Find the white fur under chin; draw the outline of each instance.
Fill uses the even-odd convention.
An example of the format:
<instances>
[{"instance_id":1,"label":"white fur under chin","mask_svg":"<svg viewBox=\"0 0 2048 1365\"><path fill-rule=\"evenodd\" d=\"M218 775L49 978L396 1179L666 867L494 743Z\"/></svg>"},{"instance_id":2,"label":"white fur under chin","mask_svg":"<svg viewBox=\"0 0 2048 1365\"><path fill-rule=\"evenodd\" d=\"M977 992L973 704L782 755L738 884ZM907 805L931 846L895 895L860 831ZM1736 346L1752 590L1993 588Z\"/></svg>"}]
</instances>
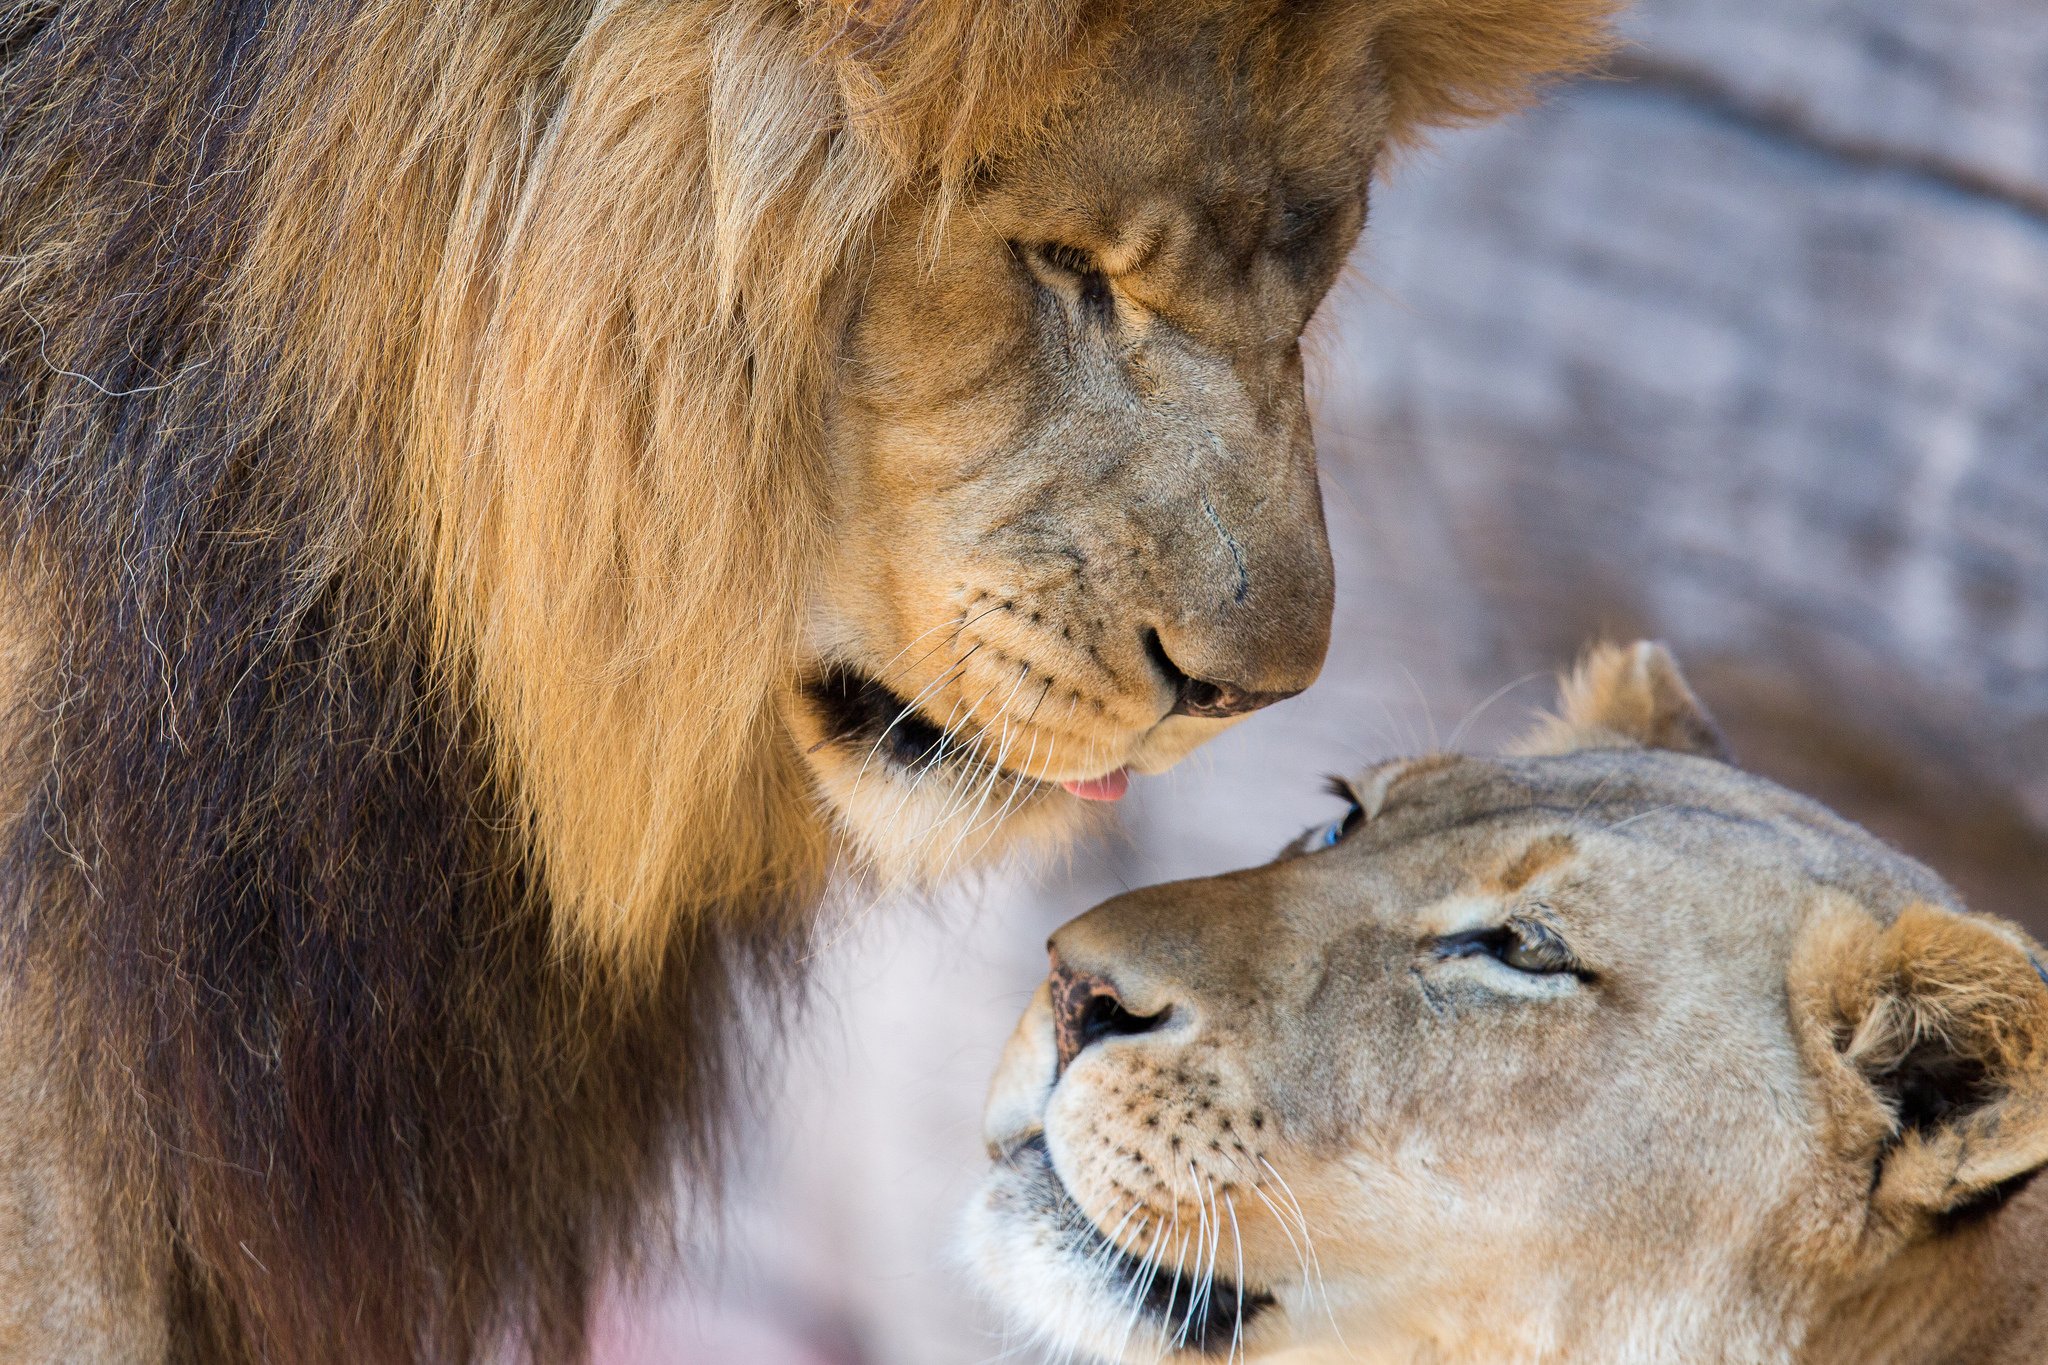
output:
<instances>
[{"instance_id":1,"label":"white fur under chin","mask_svg":"<svg viewBox=\"0 0 2048 1365\"><path fill-rule=\"evenodd\" d=\"M1712 1292L1708 1275L1693 1292L1672 1291L1616 1312L1603 1328L1567 1347L1538 1321L1481 1328L1426 1312L1399 1326L1405 1316L1342 1294L1305 1296L1299 1287L1281 1290L1249 1339L1224 1354L1173 1350L1173 1334L1132 1312L1128 1285L1074 1251L1074 1231L1051 1212L1043 1174L1006 1164L990 1173L965 1213L958 1245L963 1265L1025 1341L1005 1340L1002 1358L1039 1359L1059 1365L1188 1365L1245 1362L1249 1365L1563 1365L1697 1365L1701 1361L1789 1362L1788 1343L1767 1331L1745 1333L1729 1321L1728 1294ZM1462 1311L1486 1301L1484 1287L1477 1287ZM1036 1346L1036 1358L1016 1349Z\"/></svg>"},{"instance_id":2,"label":"white fur under chin","mask_svg":"<svg viewBox=\"0 0 2048 1365\"><path fill-rule=\"evenodd\" d=\"M1088 1361L1112 1365L1161 1365L1168 1362L1268 1361L1304 1365L1343 1357L1313 1357L1261 1345L1302 1309L1294 1292L1283 1291L1230 1351L1211 1354L1175 1348L1176 1332L1135 1312L1130 1285L1075 1250L1074 1239L1091 1231L1084 1225L1064 1225L1052 1208L1045 1174L1004 1164L991 1173L967 1208L959 1244L966 1268L1014 1327L1039 1347L1043 1360L1062 1363Z\"/></svg>"},{"instance_id":3,"label":"white fur under chin","mask_svg":"<svg viewBox=\"0 0 2048 1365\"><path fill-rule=\"evenodd\" d=\"M835 820L854 853L857 867L888 888L928 888L1008 856L1061 849L1104 818L1090 805L1051 787L984 770L978 772L943 764L928 771L906 771L877 759L859 771L817 775Z\"/></svg>"},{"instance_id":4,"label":"white fur under chin","mask_svg":"<svg viewBox=\"0 0 2048 1365\"><path fill-rule=\"evenodd\" d=\"M1171 1359L1156 1327L1137 1318L1107 1275L1092 1271L1066 1248L1067 1234L1031 1213L1034 1175L1001 1167L986 1180L967 1210L960 1239L963 1256L977 1282L1015 1327L1037 1344L1047 1361L1152 1362Z\"/></svg>"}]
</instances>

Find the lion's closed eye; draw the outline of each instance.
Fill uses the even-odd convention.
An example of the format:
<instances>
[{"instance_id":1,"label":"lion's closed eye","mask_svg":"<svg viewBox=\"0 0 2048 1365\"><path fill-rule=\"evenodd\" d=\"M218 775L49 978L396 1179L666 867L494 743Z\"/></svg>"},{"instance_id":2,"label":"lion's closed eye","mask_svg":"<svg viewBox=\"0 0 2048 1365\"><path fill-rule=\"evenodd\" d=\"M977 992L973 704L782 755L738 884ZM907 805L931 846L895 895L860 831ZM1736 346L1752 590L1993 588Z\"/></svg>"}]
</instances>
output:
<instances>
[{"instance_id":1,"label":"lion's closed eye","mask_svg":"<svg viewBox=\"0 0 2048 1365\"><path fill-rule=\"evenodd\" d=\"M1084 317L1096 322L1108 322L1115 315L1115 292L1108 275L1095 255L1083 248L1060 242L1042 242L1016 248L1039 287L1077 303Z\"/></svg>"}]
</instances>

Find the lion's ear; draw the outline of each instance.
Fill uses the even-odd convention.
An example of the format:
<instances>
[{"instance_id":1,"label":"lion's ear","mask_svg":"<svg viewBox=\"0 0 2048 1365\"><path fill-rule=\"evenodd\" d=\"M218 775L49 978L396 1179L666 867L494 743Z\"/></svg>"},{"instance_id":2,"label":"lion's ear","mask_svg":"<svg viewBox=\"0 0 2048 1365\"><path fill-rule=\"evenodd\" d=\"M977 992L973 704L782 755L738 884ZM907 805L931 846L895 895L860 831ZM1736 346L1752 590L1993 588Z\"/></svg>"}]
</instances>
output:
<instances>
[{"instance_id":1,"label":"lion's ear","mask_svg":"<svg viewBox=\"0 0 2048 1365\"><path fill-rule=\"evenodd\" d=\"M1643 641L1627 646L1604 644L1591 649L1560 688L1560 711L1517 746L1516 753L1557 754L1591 748L1632 747L1663 749L1732 762L1732 757L1717 724L1685 680L1669 650L1659 642Z\"/></svg>"},{"instance_id":2,"label":"lion's ear","mask_svg":"<svg viewBox=\"0 0 2048 1365\"><path fill-rule=\"evenodd\" d=\"M1409 140L1426 127L1484 119L1522 106L1541 81L1582 70L1614 45L1610 22L1622 0L1378 0L1375 9L1382 15L1373 42L1390 98L1392 133L1397 140Z\"/></svg>"},{"instance_id":3,"label":"lion's ear","mask_svg":"<svg viewBox=\"0 0 2048 1365\"><path fill-rule=\"evenodd\" d=\"M1831 896L1796 951L1787 983L1803 1052L1819 1079L1837 1153L1870 1168L1870 1198L1875 1211L1895 1221L1963 1212L1996 1201L2048 1164L2048 980L2038 952L2019 931L2000 921L1914 903L1886 927L1845 897Z\"/></svg>"}]
</instances>

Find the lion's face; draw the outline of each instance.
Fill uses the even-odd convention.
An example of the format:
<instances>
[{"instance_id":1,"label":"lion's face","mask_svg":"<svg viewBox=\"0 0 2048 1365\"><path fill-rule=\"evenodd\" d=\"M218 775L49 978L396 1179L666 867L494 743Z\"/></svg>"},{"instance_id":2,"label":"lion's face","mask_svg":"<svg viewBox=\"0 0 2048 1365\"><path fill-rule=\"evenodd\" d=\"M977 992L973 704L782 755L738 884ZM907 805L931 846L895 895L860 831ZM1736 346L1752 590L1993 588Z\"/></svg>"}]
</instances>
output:
<instances>
[{"instance_id":1,"label":"lion's face","mask_svg":"<svg viewBox=\"0 0 2048 1365\"><path fill-rule=\"evenodd\" d=\"M2048 990L2016 932L1931 905L1947 895L1931 874L1805 800L1709 758L1613 742L1624 733L1706 736L1620 688L1589 749L1501 760L1443 757L1384 765L1354 785L1352 813L1264 868L1125 895L1068 924L1052 938L1054 970L1009 1048L989 1109L993 1172L973 1213L974 1259L1007 1306L1057 1340L1118 1360L1278 1351L1341 1339L1350 1359L1411 1361L1782 1359L1836 1293L1998 1185L2048 1160Z\"/></svg>"},{"instance_id":2,"label":"lion's face","mask_svg":"<svg viewBox=\"0 0 2048 1365\"><path fill-rule=\"evenodd\" d=\"M1239 715L1302 690L1317 674L1327 643L1333 585L1303 387L1300 337L1360 229L1381 118L1365 77L1269 51L1223 56L1199 34L1128 44L1041 136L989 160L939 230L915 200L889 216L855 302L843 347L843 381L826 419L835 483L833 557L818 582L802 683L784 708L817 778L854 835L883 865L921 871L984 842L998 812L1043 824L1072 816L1079 795L1115 795L1127 770L1158 771Z\"/></svg>"}]
</instances>

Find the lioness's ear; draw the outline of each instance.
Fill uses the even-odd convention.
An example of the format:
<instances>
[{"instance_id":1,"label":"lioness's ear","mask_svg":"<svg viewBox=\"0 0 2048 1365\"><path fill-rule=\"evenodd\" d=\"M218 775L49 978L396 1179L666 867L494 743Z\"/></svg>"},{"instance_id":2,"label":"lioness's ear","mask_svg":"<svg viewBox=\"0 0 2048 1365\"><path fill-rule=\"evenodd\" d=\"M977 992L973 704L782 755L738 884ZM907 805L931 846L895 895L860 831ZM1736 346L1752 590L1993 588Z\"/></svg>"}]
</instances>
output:
<instances>
[{"instance_id":1,"label":"lioness's ear","mask_svg":"<svg viewBox=\"0 0 2048 1365\"><path fill-rule=\"evenodd\" d=\"M1845 897L1832 896L1800 944L1787 981L1803 1052L1819 1078L1838 1154L1869 1167L1872 1208L1893 1220L1955 1212L1993 1200L2048 1164L2048 983L2037 951L2019 931L2000 921L1915 903L1885 928Z\"/></svg>"},{"instance_id":2,"label":"lioness's ear","mask_svg":"<svg viewBox=\"0 0 2048 1365\"><path fill-rule=\"evenodd\" d=\"M1717 725L1686 682L1670 652L1660 642L1642 641L1626 646L1603 644L1593 648L1560 687L1560 711L1514 748L1522 754L1557 754L1592 748L1643 747L1689 753L1726 762L1733 759Z\"/></svg>"}]
</instances>

